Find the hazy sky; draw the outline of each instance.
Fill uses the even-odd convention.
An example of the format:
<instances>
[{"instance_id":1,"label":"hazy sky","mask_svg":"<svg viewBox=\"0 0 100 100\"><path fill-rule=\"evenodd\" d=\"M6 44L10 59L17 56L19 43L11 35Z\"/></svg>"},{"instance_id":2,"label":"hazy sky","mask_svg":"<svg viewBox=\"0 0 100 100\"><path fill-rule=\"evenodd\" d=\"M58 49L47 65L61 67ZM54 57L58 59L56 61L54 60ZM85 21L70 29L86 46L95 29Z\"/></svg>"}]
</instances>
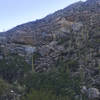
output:
<instances>
[{"instance_id":1,"label":"hazy sky","mask_svg":"<svg viewBox=\"0 0 100 100\"><path fill-rule=\"evenodd\" d=\"M49 14L54 12L67 6L75 2L80 1L78 0L0 0L0 31L8 30L9 29L17 25L31 21L42 18ZM86 0L81 0L84 1Z\"/></svg>"}]
</instances>

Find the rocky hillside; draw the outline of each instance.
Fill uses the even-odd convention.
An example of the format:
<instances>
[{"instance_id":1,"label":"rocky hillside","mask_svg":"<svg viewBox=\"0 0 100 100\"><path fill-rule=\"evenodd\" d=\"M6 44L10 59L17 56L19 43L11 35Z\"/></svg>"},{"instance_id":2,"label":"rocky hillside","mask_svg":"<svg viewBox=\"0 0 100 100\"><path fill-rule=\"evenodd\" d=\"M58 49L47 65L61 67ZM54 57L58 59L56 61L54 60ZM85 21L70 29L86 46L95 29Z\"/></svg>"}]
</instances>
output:
<instances>
[{"instance_id":1,"label":"rocky hillside","mask_svg":"<svg viewBox=\"0 0 100 100\"><path fill-rule=\"evenodd\" d=\"M5 56L8 57L8 55L17 55L24 58L25 62L29 64L37 72L45 72L49 71L53 68L60 68L64 65L68 66L70 70L71 74L72 77L80 75L80 71L82 74L82 80L83 80L82 84L87 86L86 87L92 86L90 87L95 87L100 90L100 0L88 0L85 2L78 2L69 6L50 15L49 15L42 19L20 25L6 32L0 34L0 59L2 60Z\"/></svg>"},{"instance_id":2,"label":"rocky hillside","mask_svg":"<svg viewBox=\"0 0 100 100\"><path fill-rule=\"evenodd\" d=\"M18 53L21 55L26 56L26 53L30 54L34 52L38 52L40 55L40 57L35 61L37 68L35 69L41 68L55 66L55 64L59 58L59 56L63 56L64 58L64 60L73 59L78 61L78 64L79 62L81 66L93 66L94 69L95 64L99 65L100 60L99 62L100 44L100 0L89 0L85 2L78 2L69 6L70 7L65 8L54 13L40 20L35 21L20 25L4 33L6 35L1 37L3 38L1 40L7 43L8 48L10 49L11 53ZM69 53L72 52L71 54ZM43 64L44 61L44 66ZM80 58L79 56L80 54Z\"/></svg>"}]
</instances>

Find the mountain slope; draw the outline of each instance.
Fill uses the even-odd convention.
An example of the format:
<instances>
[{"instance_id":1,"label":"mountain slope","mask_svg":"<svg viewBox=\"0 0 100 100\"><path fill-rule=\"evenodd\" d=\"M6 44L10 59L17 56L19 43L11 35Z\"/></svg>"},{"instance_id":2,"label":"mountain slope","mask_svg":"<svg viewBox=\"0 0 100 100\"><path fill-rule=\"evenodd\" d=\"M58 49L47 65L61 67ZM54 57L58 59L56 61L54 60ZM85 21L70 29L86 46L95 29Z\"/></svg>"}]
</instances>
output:
<instances>
[{"instance_id":1,"label":"mountain slope","mask_svg":"<svg viewBox=\"0 0 100 100\"><path fill-rule=\"evenodd\" d=\"M69 6L69 7L63 9L58 11L53 14L49 15L43 19L32 22L27 23L22 25L20 25L12 29L7 31L5 34L7 39L6 39L10 47L11 48L15 48L17 46L22 45L28 45L33 46L30 48L36 47L38 53L39 50L40 55L44 57L40 58L45 62L48 63L48 62L54 63L54 66L56 62L52 61L53 59L52 55L56 56L54 58L55 60L59 59L59 55L62 55L59 53L68 52L68 50L67 49L72 49L72 52L77 52L72 55L71 55L73 59L75 59L74 56L75 55L79 52L83 52L81 51L79 51L83 48L88 50L84 51L83 51L85 54L86 55L90 56L93 51L95 55L98 55L100 47L99 48L100 40L100 0L89 0L85 2L78 2ZM62 44L58 45L60 43L58 42L63 42ZM99 60L99 58L95 58L95 59ZM52 51L51 54L48 52ZM92 59L91 57L91 62L93 62ZM90 60L90 58L86 58L89 60ZM41 60L39 61L42 63L43 63ZM31 49L30 53L33 50ZM46 66L47 68L47 65L43 65ZM12 46L14 45L15 45L14 47ZM67 48L65 46L67 45ZM100 62L98 61L97 61L98 63ZM90 51L90 55L89 53ZM93 59L94 60L94 56Z\"/></svg>"},{"instance_id":2,"label":"mountain slope","mask_svg":"<svg viewBox=\"0 0 100 100\"><path fill-rule=\"evenodd\" d=\"M100 0L88 0L85 2L78 2L69 6L50 15L49 15L42 19L20 25L4 33L0 39L0 58L1 60L4 56L8 62L9 55L17 55L23 57L26 62L32 66L32 71L41 72L46 72L52 70L56 68L64 70L63 69L64 66L65 70L69 70L71 74L71 78L75 76L75 77L80 76L82 77L82 86L84 85L87 87L95 87L99 89L100 91L100 38Z\"/></svg>"}]
</instances>

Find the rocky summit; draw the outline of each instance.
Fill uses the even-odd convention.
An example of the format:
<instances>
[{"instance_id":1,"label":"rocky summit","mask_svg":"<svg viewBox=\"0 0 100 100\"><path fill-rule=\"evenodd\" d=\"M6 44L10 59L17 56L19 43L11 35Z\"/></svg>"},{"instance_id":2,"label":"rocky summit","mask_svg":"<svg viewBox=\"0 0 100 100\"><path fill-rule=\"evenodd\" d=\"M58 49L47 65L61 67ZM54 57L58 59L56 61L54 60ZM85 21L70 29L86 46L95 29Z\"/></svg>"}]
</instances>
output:
<instances>
[{"instance_id":1,"label":"rocky summit","mask_svg":"<svg viewBox=\"0 0 100 100\"><path fill-rule=\"evenodd\" d=\"M15 77L13 78L7 74L11 79L5 78L7 77L3 75L2 71L0 71L0 75L3 76L4 80L8 80L8 84L10 82L17 82L21 76L25 77L27 72L32 74L31 70L35 72L43 73L45 72L46 73L52 70L57 69L63 69L62 65L63 66L67 66L70 71L70 78L75 77L81 76L82 82L80 86L82 93L80 93L84 95L89 99L79 99L77 98L82 98L79 94L75 95L74 99L77 100L99 100L100 98L100 91L99 93L100 87L100 0L88 0L85 2L80 1L67 7L45 17L45 18L31 22L27 23L17 26L12 29L2 33L0 33L0 58L1 62L5 59L6 63L9 65L11 60L15 60L11 57L17 56L20 57L15 59L23 58L26 64L30 66L28 72L28 70L24 73L21 68L22 65L16 61L15 62L17 66L17 71ZM0 67L2 67L1 63L0 65ZM66 99L61 99L64 100Z\"/></svg>"}]
</instances>

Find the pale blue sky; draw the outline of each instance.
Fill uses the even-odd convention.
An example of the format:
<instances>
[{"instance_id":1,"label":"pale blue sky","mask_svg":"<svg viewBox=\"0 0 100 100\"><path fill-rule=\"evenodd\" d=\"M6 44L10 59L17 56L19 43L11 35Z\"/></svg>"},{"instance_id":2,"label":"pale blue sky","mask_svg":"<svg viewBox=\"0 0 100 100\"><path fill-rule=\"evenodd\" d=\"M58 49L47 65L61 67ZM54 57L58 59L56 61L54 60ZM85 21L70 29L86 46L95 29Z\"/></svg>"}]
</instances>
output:
<instances>
[{"instance_id":1,"label":"pale blue sky","mask_svg":"<svg viewBox=\"0 0 100 100\"><path fill-rule=\"evenodd\" d=\"M49 14L54 12L67 6L75 2L80 1L78 0L0 0L0 31L4 31L5 29L5 31L17 25L31 21L42 18ZM86 0L81 0L84 1Z\"/></svg>"}]
</instances>

